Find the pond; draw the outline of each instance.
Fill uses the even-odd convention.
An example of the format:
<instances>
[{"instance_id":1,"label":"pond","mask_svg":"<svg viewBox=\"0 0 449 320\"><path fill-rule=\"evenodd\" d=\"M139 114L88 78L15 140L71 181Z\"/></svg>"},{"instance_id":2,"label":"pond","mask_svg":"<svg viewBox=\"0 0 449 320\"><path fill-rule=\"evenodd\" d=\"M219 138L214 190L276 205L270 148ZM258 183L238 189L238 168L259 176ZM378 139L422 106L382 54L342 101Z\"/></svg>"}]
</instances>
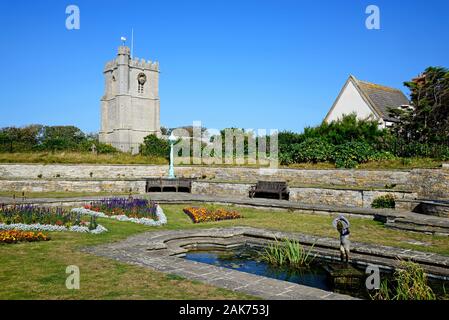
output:
<instances>
[{"instance_id":1,"label":"pond","mask_svg":"<svg viewBox=\"0 0 449 320\"><path fill-rule=\"evenodd\" d=\"M338 262L316 257L308 267L296 268L274 266L262 260L261 253L261 249L245 245L231 250L197 250L188 252L184 258L190 260L209 264L267 277L277 279L334 292L350 295L354 297L365 299L370 299L369 293L365 286L365 282L367 275L364 268L352 265L348 265ZM433 289L437 286L437 291L441 291L442 286L442 282L430 283ZM391 273L381 271L381 279L392 278Z\"/></svg>"}]
</instances>

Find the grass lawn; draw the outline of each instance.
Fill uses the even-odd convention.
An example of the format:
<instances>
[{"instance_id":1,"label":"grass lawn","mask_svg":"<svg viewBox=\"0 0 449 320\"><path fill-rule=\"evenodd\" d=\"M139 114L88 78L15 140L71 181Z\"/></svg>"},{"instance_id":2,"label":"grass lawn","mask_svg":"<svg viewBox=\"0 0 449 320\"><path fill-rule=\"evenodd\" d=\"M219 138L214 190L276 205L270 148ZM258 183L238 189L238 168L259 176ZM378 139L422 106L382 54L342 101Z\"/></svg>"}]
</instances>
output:
<instances>
[{"instance_id":1,"label":"grass lawn","mask_svg":"<svg viewBox=\"0 0 449 320\"><path fill-rule=\"evenodd\" d=\"M168 164L167 159L159 157L153 157L138 155L132 155L128 153L104 154L100 154L96 155L89 152L26 152L8 153L2 152L0 155L0 163L31 163L54 164L132 164L163 165ZM441 167L442 161L429 158L397 158L392 160L372 161L359 165L358 169L371 169L375 170L425 168L434 168ZM324 162L322 163L299 163L281 167L286 168L309 169L335 169L334 163ZM208 165L206 166L221 167L234 167L239 165ZM241 165L244 167L261 167L258 165Z\"/></svg>"},{"instance_id":2,"label":"grass lawn","mask_svg":"<svg viewBox=\"0 0 449 320\"><path fill-rule=\"evenodd\" d=\"M192 224L190 218L181 210L189 205L162 205L164 211L168 218L169 223L163 228L174 229L197 228L228 227L231 226L249 226L291 232L299 232L318 236L338 238L338 234L332 226L333 217L326 215L322 215L284 211L261 210L250 208L246 208L235 206L227 206L238 211L245 217L243 219L229 220L196 224ZM445 236L436 236L403 231L386 228L382 223L364 218L350 218L351 226L351 239L352 241L399 247L403 248L449 255L449 237ZM211 208L227 207L220 205L206 205ZM192 206L204 206L204 204L192 204ZM415 244L418 242L423 244Z\"/></svg>"},{"instance_id":3,"label":"grass lawn","mask_svg":"<svg viewBox=\"0 0 449 320\"><path fill-rule=\"evenodd\" d=\"M394 158L396 159L388 160L372 161L365 163L359 164L356 169L365 170L406 170L416 168L436 168L441 167L443 162L439 160L430 158ZM321 163L307 163L291 164L285 168L306 169L335 169L335 164L327 162L323 162Z\"/></svg>"},{"instance_id":4,"label":"grass lawn","mask_svg":"<svg viewBox=\"0 0 449 320\"><path fill-rule=\"evenodd\" d=\"M108 233L97 235L70 233L51 233L52 240L48 242L28 243L9 245L0 245L0 299L188 299L243 299L251 297L147 269L80 252L80 247L115 241L140 232L171 229L223 227L241 225L280 230L301 232L323 236L338 237L331 226L332 217L326 216L293 213L285 211L267 211L235 207L244 215L244 219L198 224L193 224L188 216L182 212L183 205L163 205L164 210L168 218L168 225L158 228L147 227L127 222L121 222L99 218L99 222L109 229ZM380 224L367 219L351 218L352 240L397 246L405 248L435 252L449 255L449 237L430 236L386 229ZM66 290L65 285L65 268L69 265L78 265L81 272L81 290ZM418 241L427 245L410 244L410 241Z\"/></svg>"},{"instance_id":5,"label":"grass lawn","mask_svg":"<svg viewBox=\"0 0 449 320\"><path fill-rule=\"evenodd\" d=\"M96 155L89 152L24 152L22 153L0 153L0 163L31 163L54 164L148 164L161 165L169 163L165 158L144 156L140 155L131 155L130 153L100 154Z\"/></svg>"},{"instance_id":6,"label":"grass lawn","mask_svg":"<svg viewBox=\"0 0 449 320\"><path fill-rule=\"evenodd\" d=\"M196 282L187 280L177 276L164 274L141 267L111 260L80 252L79 248L85 246L120 240L130 235L156 229L127 222L122 222L106 219L99 219L99 223L108 228L109 232L99 235L94 235L74 233L50 233L52 240L45 242L24 243L4 245L0 245L0 299L238 299L250 298L248 296ZM80 283L80 290L68 290L65 286L66 277L65 270L68 265L77 265L80 269L81 278Z\"/></svg>"}]
</instances>

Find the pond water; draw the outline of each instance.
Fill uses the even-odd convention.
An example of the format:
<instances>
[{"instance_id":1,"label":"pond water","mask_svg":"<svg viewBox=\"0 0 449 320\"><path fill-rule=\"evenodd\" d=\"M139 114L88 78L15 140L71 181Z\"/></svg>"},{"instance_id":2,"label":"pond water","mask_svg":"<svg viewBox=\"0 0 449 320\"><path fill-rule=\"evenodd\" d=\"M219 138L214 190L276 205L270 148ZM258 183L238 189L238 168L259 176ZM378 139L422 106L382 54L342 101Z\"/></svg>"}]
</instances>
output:
<instances>
[{"instance_id":1,"label":"pond water","mask_svg":"<svg viewBox=\"0 0 449 320\"><path fill-rule=\"evenodd\" d=\"M295 268L274 266L262 260L261 251L262 250L248 246L242 246L231 250L201 250L191 251L186 254L184 258L190 260L228 268L240 271L286 281L296 283L329 291L350 295L354 297L365 299L370 299L370 295L366 288L365 283L367 275L364 268L351 265L348 267L344 264L319 258L315 258L309 267ZM442 292L443 282L437 281L432 281L428 283L436 293ZM335 277L332 270L344 270L350 270L350 276L341 278ZM392 275L389 273L381 273L381 279L391 279ZM447 282L445 287L449 288Z\"/></svg>"},{"instance_id":2,"label":"pond water","mask_svg":"<svg viewBox=\"0 0 449 320\"><path fill-rule=\"evenodd\" d=\"M326 260L315 259L313 263L308 267L304 267L299 269L294 268L274 266L262 260L260 250L247 246L243 246L236 249L230 250L201 250L188 252L184 258L190 260L214 265L263 276L300 284L325 290L347 294L361 298L368 298L369 296L364 288L365 276L363 276L363 285L345 285L336 287L325 268L325 264L343 265L338 262L333 263Z\"/></svg>"}]
</instances>

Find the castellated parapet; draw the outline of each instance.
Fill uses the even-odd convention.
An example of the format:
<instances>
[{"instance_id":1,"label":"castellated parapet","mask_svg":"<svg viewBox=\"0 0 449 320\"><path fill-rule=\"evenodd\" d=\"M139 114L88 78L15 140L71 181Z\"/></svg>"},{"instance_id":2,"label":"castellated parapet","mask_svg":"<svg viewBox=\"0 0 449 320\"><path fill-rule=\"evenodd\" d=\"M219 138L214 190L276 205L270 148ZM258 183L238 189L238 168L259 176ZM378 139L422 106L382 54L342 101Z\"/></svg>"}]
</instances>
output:
<instances>
[{"instance_id":1,"label":"castellated parapet","mask_svg":"<svg viewBox=\"0 0 449 320\"><path fill-rule=\"evenodd\" d=\"M129 47L119 46L117 58L106 63L103 71L105 79L105 87L104 94L101 100L101 127L99 138L101 142L108 143L120 150L126 152L137 153L144 137L150 134L160 135L160 103L158 90L159 86L159 63L139 58L131 58Z\"/></svg>"},{"instance_id":2,"label":"castellated parapet","mask_svg":"<svg viewBox=\"0 0 449 320\"><path fill-rule=\"evenodd\" d=\"M130 62L130 67L141 68L139 69L148 70L159 72L159 62L155 61L148 60L136 58L133 58ZM116 67L117 69L117 58L106 63L104 70L104 72L113 71Z\"/></svg>"}]
</instances>

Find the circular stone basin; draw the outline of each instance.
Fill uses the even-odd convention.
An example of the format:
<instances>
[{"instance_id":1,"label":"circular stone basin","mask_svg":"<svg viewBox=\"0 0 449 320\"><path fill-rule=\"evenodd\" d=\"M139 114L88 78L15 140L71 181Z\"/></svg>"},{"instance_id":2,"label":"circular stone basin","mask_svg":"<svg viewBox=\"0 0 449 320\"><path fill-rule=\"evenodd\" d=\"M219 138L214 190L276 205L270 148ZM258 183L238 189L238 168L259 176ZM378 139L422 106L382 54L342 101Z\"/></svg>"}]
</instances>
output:
<instances>
[{"instance_id":1,"label":"circular stone basin","mask_svg":"<svg viewBox=\"0 0 449 320\"><path fill-rule=\"evenodd\" d=\"M424 200L426 201L421 201L417 208L416 209L417 212L424 214L442 217L446 217L449 218L449 201L445 200Z\"/></svg>"}]
</instances>

